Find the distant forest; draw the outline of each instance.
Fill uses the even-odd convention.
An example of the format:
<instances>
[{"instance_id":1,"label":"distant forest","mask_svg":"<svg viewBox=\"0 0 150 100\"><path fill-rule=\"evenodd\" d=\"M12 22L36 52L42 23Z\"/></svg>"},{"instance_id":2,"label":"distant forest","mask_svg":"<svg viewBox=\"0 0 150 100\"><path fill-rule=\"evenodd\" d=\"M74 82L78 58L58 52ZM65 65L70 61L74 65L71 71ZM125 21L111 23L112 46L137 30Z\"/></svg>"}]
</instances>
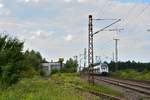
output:
<instances>
[{"instance_id":1,"label":"distant forest","mask_svg":"<svg viewBox=\"0 0 150 100\"><path fill-rule=\"evenodd\" d=\"M129 61L125 62L118 62L117 64L117 68L115 62L112 62L108 63L110 71L115 72L113 71L120 70L133 69L140 72L145 71L145 70L150 71L150 62L148 63L144 63L132 61Z\"/></svg>"}]
</instances>

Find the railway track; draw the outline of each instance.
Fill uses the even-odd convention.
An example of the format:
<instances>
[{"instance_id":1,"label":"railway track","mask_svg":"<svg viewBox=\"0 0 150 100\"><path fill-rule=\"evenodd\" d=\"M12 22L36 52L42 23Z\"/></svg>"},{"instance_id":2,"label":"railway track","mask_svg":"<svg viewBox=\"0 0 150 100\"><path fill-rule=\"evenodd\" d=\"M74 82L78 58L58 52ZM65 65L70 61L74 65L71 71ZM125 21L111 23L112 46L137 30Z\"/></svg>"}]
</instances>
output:
<instances>
[{"instance_id":1,"label":"railway track","mask_svg":"<svg viewBox=\"0 0 150 100\"><path fill-rule=\"evenodd\" d=\"M76 87L76 89L80 90L81 91L87 92L91 94L100 97L100 98L106 98L104 100L107 99L107 100L124 100L123 98L120 98L120 97L115 97L116 96L109 95L104 93L100 93L100 92L92 91L87 89L83 89L84 88ZM103 99L102 99L103 100Z\"/></svg>"},{"instance_id":2,"label":"railway track","mask_svg":"<svg viewBox=\"0 0 150 100\"><path fill-rule=\"evenodd\" d=\"M132 80L133 81L129 80L120 79L108 77L95 76L94 78L99 81L101 81L111 84L115 85L128 89L133 90L140 93L150 96L150 84L148 84L143 82L137 81L139 82Z\"/></svg>"}]
</instances>

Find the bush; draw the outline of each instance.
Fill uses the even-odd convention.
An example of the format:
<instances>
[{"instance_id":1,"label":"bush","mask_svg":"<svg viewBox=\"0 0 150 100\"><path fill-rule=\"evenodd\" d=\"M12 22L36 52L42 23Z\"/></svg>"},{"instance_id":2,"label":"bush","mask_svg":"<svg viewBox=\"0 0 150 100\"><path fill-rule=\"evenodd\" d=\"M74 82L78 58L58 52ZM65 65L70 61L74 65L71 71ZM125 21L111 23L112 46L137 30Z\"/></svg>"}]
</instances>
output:
<instances>
[{"instance_id":1,"label":"bush","mask_svg":"<svg viewBox=\"0 0 150 100\"><path fill-rule=\"evenodd\" d=\"M39 76L40 74L40 73L36 71L36 70L31 67L28 67L30 68L24 71L21 71L23 72L19 75L23 78L33 78L35 76Z\"/></svg>"},{"instance_id":2,"label":"bush","mask_svg":"<svg viewBox=\"0 0 150 100\"><path fill-rule=\"evenodd\" d=\"M20 78L25 77L33 77L35 75L39 75L40 71L42 67L41 66L41 62L43 61L41 56L39 52L36 52L32 50L31 52L27 51L24 54L23 51L24 42L19 41L17 38L13 38L6 36L8 35L1 36L0 34L0 84L3 85L11 85L17 82Z\"/></svg>"},{"instance_id":3,"label":"bush","mask_svg":"<svg viewBox=\"0 0 150 100\"><path fill-rule=\"evenodd\" d=\"M53 69L51 72L51 75L55 74L59 72L61 72L57 69Z\"/></svg>"},{"instance_id":4,"label":"bush","mask_svg":"<svg viewBox=\"0 0 150 100\"><path fill-rule=\"evenodd\" d=\"M133 79L146 80L150 80L150 71L146 71L146 70L142 72L139 72L135 70L131 69L126 69L128 70L124 70L113 72L112 74L113 76L118 77L124 78Z\"/></svg>"},{"instance_id":5,"label":"bush","mask_svg":"<svg viewBox=\"0 0 150 100\"><path fill-rule=\"evenodd\" d=\"M62 68L62 72L73 73L77 71L78 64L77 61L70 58L71 59L67 60L65 65L63 69Z\"/></svg>"},{"instance_id":6,"label":"bush","mask_svg":"<svg viewBox=\"0 0 150 100\"><path fill-rule=\"evenodd\" d=\"M5 86L3 85L8 86L15 83L19 80L19 76L18 73L14 72L12 72L12 67L13 69L12 65L7 65L2 67L2 72L0 78L0 82L2 86Z\"/></svg>"}]
</instances>

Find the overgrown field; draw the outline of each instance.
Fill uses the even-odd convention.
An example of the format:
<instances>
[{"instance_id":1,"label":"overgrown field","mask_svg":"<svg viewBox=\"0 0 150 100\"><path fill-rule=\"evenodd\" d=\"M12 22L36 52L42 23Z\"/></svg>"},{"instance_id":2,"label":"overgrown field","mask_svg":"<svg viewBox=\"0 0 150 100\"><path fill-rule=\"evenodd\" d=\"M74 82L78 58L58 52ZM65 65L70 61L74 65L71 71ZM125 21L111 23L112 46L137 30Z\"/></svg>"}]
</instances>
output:
<instances>
[{"instance_id":1,"label":"overgrown field","mask_svg":"<svg viewBox=\"0 0 150 100\"><path fill-rule=\"evenodd\" d=\"M0 92L0 100L88 100L99 100L100 98L88 93L89 92L84 92L77 89L75 88L77 87L89 89L95 90L101 92L107 93L113 95L121 96L122 98L123 94L122 93L115 91L108 87L101 85L97 85L93 86L88 84L89 83L85 81L81 79L80 80L79 74L75 74L77 73L73 74L55 74L50 78L44 78L38 77L30 79L24 79L15 85L12 86L7 89L1 89Z\"/></svg>"},{"instance_id":2,"label":"overgrown field","mask_svg":"<svg viewBox=\"0 0 150 100\"><path fill-rule=\"evenodd\" d=\"M143 80L150 80L150 71L147 71L139 72L135 70L131 69L126 69L128 70L123 70L112 73L113 76L124 78L134 79Z\"/></svg>"}]
</instances>

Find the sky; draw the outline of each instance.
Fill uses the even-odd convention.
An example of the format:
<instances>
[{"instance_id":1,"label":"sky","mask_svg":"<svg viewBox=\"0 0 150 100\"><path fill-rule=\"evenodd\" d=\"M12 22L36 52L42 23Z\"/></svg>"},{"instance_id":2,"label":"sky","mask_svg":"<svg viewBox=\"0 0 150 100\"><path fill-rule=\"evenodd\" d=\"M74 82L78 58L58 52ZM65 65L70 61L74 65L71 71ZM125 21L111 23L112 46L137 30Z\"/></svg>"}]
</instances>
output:
<instances>
[{"instance_id":1,"label":"sky","mask_svg":"<svg viewBox=\"0 0 150 100\"><path fill-rule=\"evenodd\" d=\"M82 54L84 49L88 47L88 15L93 15L93 18L103 18L110 19L108 18L118 19L122 20L108 29L124 29L119 32L111 31L104 31L94 36L94 56L101 56L101 60L111 60L114 50L114 43L113 38L119 38L118 46L119 52L119 60L123 61L132 60L144 62L150 62L150 31L146 31L150 29L150 0L0 0L0 33L3 34L4 32L25 42L24 50L31 50L33 49L40 52L44 58L45 57L49 62L52 59L57 61L59 57L65 58L65 60L76 55ZM106 20L100 21L93 21L94 32L112 23L114 21Z\"/></svg>"}]
</instances>

